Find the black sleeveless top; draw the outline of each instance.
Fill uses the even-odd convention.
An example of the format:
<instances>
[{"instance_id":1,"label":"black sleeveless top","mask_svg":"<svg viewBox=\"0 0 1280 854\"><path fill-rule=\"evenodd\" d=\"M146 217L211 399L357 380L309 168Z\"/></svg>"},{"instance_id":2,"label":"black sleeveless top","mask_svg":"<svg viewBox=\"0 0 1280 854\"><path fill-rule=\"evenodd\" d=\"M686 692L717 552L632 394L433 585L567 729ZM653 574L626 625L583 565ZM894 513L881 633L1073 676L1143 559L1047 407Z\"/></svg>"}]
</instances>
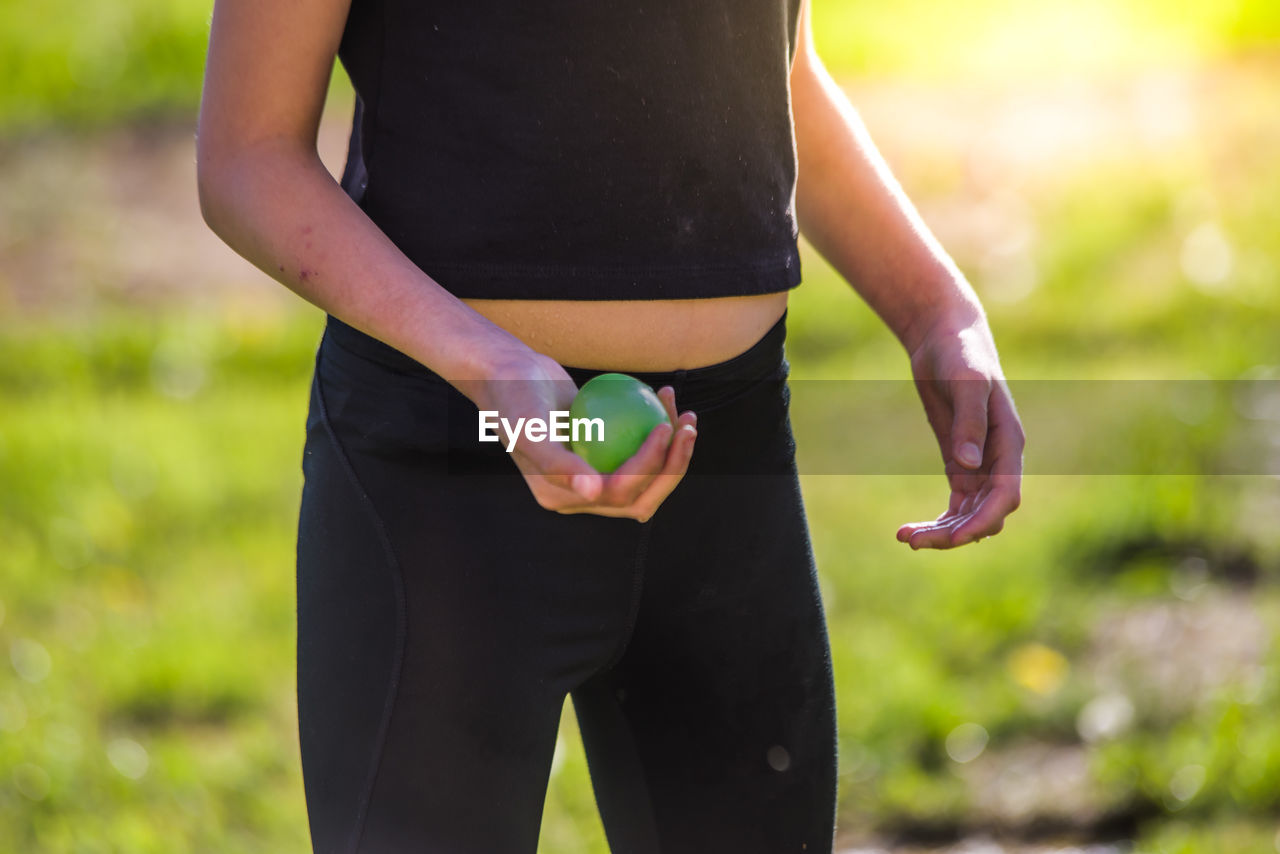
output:
<instances>
[{"instance_id":1,"label":"black sleeveless top","mask_svg":"<svg viewBox=\"0 0 1280 854\"><path fill-rule=\"evenodd\" d=\"M359 95L343 187L383 231L426 273L458 297L553 299L658 299L760 294L790 289L801 281L794 204L796 158L788 89L800 0L354 0L338 54Z\"/></svg>"}]
</instances>

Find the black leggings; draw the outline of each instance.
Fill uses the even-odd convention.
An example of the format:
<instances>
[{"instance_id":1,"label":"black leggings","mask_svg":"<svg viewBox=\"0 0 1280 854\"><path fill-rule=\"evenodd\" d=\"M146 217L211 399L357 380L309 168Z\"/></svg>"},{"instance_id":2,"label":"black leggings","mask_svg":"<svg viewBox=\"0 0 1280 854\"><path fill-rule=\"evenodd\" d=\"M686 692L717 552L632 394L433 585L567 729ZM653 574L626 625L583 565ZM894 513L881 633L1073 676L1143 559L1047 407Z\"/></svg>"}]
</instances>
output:
<instances>
[{"instance_id":1,"label":"black leggings","mask_svg":"<svg viewBox=\"0 0 1280 854\"><path fill-rule=\"evenodd\" d=\"M476 408L441 378L398 351L330 317L318 352L307 426L298 546L298 707L305 790L314 850L326 854L529 854L534 853L563 700L572 697L606 834L615 854L830 852L834 827L836 739L830 654L789 429L784 317L762 340L740 356L706 368L635 375L655 386L674 385L678 407L699 413L699 435L689 474L649 522L550 512L539 507L501 445L477 442ZM597 372L569 368L579 385Z\"/></svg>"}]
</instances>

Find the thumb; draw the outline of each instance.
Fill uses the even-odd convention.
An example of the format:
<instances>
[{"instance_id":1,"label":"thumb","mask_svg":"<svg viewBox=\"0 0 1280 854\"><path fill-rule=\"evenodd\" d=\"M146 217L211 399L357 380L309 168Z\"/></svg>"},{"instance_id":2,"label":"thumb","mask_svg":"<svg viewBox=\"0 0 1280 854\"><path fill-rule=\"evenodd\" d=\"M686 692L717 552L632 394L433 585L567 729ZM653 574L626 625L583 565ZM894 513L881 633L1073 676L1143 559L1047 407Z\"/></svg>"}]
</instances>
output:
<instances>
[{"instance_id":1,"label":"thumb","mask_svg":"<svg viewBox=\"0 0 1280 854\"><path fill-rule=\"evenodd\" d=\"M988 426L988 402L990 395L990 383L985 378L978 380L956 380L953 398L954 418L951 434L953 457L964 467L977 469L982 463Z\"/></svg>"}]
</instances>

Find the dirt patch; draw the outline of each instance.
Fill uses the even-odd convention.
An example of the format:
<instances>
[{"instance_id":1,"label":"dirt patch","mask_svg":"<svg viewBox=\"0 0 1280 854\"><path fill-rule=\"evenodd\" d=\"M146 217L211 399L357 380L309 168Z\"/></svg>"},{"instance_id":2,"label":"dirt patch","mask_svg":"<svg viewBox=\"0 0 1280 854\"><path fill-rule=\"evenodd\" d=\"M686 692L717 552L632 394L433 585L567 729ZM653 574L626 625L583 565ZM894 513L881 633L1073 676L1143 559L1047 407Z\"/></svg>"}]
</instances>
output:
<instances>
[{"instance_id":1,"label":"dirt patch","mask_svg":"<svg viewBox=\"0 0 1280 854\"><path fill-rule=\"evenodd\" d=\"M27 317L90 314L103 303L158 304L178 302L187 304L229 299L277 307L294 298L221 242L202 221L196 190L193 124L119 129L87 136L61 135L0 142L0 184L7 190L0 198L0 311ZM321 157L332 172L339 175L346 150L347 121L336 108L323 124L319 142Z\"/></svg>"},{"instance_id":2,"label":"dirt patch","mask_svg":"<svg viewBox=\"0 0 1280 854\"><path fill-rule=\"evenodd\" d=\"M1092 649L1084 665L1092 673L1096 686L1109 695L1130 697L1140 714L1165 720L1180 718L1224 688L1231 687L1245 697L1260 688L1265 677L1263 661L1271 643L1271 633L1249 593L1208 588L1186 590L1192 601L1157 602L1135 606L1099 618L1093 629Z\"/></svg>"},{"instance_id":3,"label":"dirt patch","mask_svg":"<svg viewBox=\"0 0 1280 854\"><path fill-rule=\"evenodd\" d=\"M1073 845L1029 845L1014 843L1003 843L990 837L974 837L954 845L941 848L899 847L890 848L878 847L864 847L840 849L836 854L1125 854L1132 849L1125 843Z\"/></svg>"}]
</instances>

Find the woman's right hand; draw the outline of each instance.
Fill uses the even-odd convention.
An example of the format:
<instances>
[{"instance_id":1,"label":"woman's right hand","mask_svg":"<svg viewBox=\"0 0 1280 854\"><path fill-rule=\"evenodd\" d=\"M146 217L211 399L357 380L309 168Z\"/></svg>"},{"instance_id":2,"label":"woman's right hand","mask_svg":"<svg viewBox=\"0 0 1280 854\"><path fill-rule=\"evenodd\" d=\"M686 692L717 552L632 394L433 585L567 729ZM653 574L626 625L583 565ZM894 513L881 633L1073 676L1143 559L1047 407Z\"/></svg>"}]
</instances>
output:
<instances>
[{"instance_id":1,"label":"woman's right hand","mask_svg":"<svg viewBox=\"0 0 1280 854\"><path fill-rule=\"evenodd\" d=\"M672 387L666 385L657 392L667 410L671 423L657 425L636 453L613 474L601 474L563 443L551 441L532 442L519 435L511 456L540 506L564 514L586 513L648 521L686 474L696 439L696 415L690 411L678 415ZM499 360L484 380L467 384L462 390L481 410L496 411L513 425L519 417L548 419L551 410L568 411L578 389L573 380L556 360L526 348ZM504 448L511 438L503 435Z\"/></svg>"}]
</instances>

